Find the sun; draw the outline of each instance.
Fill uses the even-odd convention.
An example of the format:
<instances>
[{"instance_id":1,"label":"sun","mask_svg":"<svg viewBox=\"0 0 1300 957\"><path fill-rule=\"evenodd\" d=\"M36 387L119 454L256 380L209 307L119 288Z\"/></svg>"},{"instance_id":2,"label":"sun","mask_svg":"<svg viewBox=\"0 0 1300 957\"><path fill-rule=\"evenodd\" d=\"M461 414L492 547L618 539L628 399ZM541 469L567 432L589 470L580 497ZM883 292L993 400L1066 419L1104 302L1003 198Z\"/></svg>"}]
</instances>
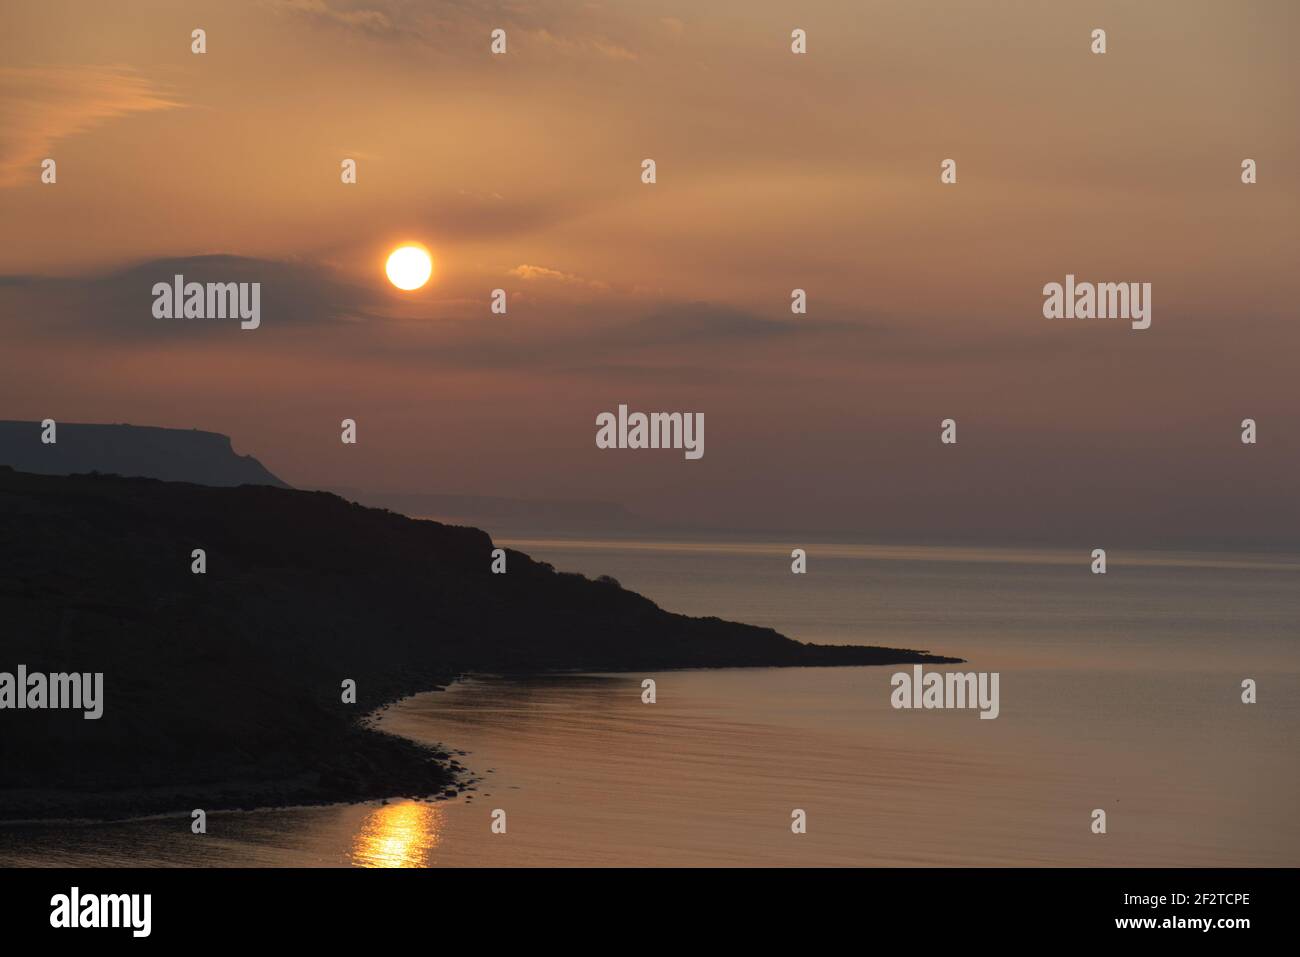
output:
<instances>
[{"instance_id":1,"label":"sun","mask_svg":"<svg viewBox=\"0 0 1300 957\"><path fill-rule=\"evenodd\" d=\"M408 291L418 289L425 285L431 276L433 267L432 259L427 249L417 244L405 244L395 249L388 257L385 268L388 278L396 288Z\"/></svg>"}]
</instances>

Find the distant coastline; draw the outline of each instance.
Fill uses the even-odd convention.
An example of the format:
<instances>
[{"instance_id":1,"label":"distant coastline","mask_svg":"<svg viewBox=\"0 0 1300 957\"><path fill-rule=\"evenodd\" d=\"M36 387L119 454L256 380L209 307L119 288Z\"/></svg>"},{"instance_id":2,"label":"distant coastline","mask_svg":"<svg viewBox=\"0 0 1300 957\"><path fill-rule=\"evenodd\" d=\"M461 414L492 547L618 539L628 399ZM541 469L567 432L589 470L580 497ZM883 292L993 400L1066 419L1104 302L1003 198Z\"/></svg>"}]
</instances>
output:
<instances>
[{"instance_id":1,"label":"distant coastline","mask_svg":"<svg viewBox=\"0 0 1300 957\"><path fill-rule=\"evenodd\" d=\"M217 486L234 486L248 484L290 487L252 456L237 455L228 435L194 429L179 429L137 425L63 422L47 420L49 427L40 422L0 420L0 464L22 472L51 475L90 473L114 474Z\"/></svg>"}]
</instances>

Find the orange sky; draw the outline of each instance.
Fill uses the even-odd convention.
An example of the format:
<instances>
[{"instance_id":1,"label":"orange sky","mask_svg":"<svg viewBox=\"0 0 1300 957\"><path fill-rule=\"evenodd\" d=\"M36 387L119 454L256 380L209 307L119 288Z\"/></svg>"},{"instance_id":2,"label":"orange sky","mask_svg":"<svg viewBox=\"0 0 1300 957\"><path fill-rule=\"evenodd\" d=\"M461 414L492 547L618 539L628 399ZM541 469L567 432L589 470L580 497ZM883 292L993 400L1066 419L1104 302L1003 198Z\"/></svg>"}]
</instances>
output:
<instances>
[{"instance_id":1,"label":"orange sky","mask_svg":"<svg viewBox=\"0 0 1300 957\"><path fill-rule=\"evenodd\" d=\"M5 5L0 60L0 416L212 428L295 484L614 500L646 514L717 524L994 535L1094 528L1101 521L1156 539L1201 523L1211 536L1300 536L1297 345L1298 258L1296 8L1287 2L890 3L402 2L395 0L102 4L20 0ZM261 330L158 326L147 290L180 264L200 279L262 281L267 301ZM1043 320L1041 287L1070 273L1092 280L1153 283L1153 328ZM596 450L594 415L618 406L706 413L706 457ZM401 297L383 280L383 255L401 239L424 241L438 256L437 281ZM959 420L959 446L938 448L938 420ZM357 418L361 443L341 449L337 422ZM1242 448L1237 423L1258 418L1260 446ZM808 289L809 317L789 315L792 288ZM508 317L488 313L490 289L509 292ZM359 161L357 186L338 182L343 157ZM58 184L40 184L40 159L57 158ZM939 162L957 159L958 185L939 184ZM809 54L789 53L792 28L808 30ZM1258 160L1259 184L1239 183L1242 158ZM488 33L505 28L510 52L491 56ZM1088 52L1093 27L1109 34L1104 57ZM644 157L659 164L654 187L638 181ZM189 52L194 27L207 30L208 53Z\"/></svg>"}]
</instances>

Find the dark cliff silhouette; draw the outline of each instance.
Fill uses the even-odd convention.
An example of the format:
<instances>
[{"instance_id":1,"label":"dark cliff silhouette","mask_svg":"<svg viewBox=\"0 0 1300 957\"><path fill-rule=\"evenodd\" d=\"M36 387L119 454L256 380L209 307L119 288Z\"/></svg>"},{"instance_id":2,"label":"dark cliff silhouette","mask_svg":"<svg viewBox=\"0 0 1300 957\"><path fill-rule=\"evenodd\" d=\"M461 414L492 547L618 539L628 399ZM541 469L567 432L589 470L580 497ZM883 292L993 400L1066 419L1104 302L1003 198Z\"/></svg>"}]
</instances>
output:
<instances>
[{"instance_id":1,"label":"dark cliff silhouette","mask_svg":"<svg viewBox=\"0 0 1300 957\"><path fill-rule=\"evenodd\" d=\"M957 661L900 649L805 645L765 628L672 614L613 582L559 572L516 551L507 551L507 574L491 574L493 541L482 531L409 518L351 503L331 494L261 486L222 488L103 475L37 476L0 467L0 672L104 672L104 715L88 721L77 711L0 710L0 819L59 816L105 817L149 811L204 809L439 792L458 783L455 770L414 744L368 729L355 719L387 701L442 685L465 671L529 671L547 669L652 670L687 667L834 665ZM343 679L356 680L359 701L353 706L340 701ZM192 574L192 550L206 551L207 574Z\"/></svg>"},{"instance_id":2,"label":"dark cliff silhouette","mask_svg":"<svg viewBox=\"0 0 1300 957\"><path fill-rule=\"evenodd\" d=\"M57 443L42 444L40 422L0 421L0 463L22 472L65 475L95 472L219 486L252 484L289 487L253 457L236 455L229 436L211 432L143 426L105 424L57 423Z\"/></svg>"}]
</instances>

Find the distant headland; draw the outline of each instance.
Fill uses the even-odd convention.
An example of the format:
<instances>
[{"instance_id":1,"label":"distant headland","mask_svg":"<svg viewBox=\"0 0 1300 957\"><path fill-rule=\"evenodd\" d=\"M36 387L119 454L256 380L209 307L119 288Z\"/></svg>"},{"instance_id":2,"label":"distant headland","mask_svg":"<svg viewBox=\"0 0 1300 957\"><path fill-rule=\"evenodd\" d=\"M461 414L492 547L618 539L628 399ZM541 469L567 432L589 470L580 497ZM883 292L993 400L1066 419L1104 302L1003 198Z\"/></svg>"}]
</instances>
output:
<instances>
[{"instance_id":1,"label":"distant headland","mask_svg":"<svg viewBox=\"0 0 1300 957\"><path fill-rule=\"evenodd\" d=\"M44 441L41 421L0 421L0 464L25 473L63 475L95 472L216 486L259 485L289 487L253 457L235 454L230 437L214 432L121 424L91 424L55 422L55 442Z\"/></svg>"}]
</instances>

